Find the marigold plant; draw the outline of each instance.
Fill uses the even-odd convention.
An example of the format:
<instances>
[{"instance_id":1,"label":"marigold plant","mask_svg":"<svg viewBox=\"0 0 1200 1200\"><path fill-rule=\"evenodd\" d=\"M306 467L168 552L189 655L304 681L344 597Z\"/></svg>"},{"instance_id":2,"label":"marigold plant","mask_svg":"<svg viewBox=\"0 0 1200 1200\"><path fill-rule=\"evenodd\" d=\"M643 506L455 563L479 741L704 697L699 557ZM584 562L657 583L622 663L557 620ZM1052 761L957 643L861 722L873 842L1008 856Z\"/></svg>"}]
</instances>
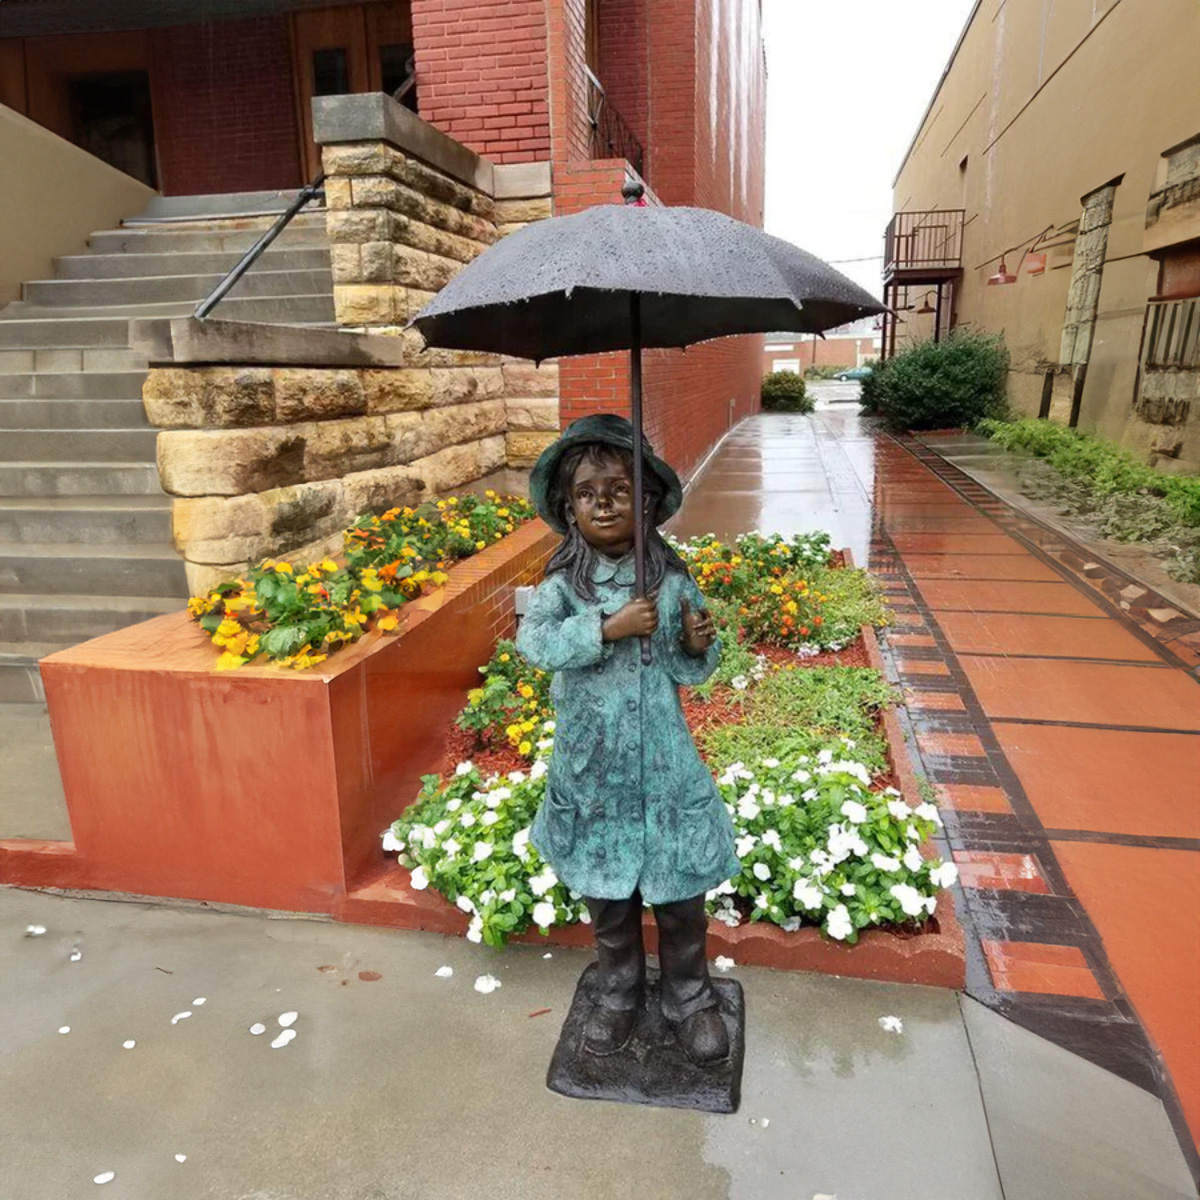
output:
<instances>
[{"instance_id":1,"label":"marigold plant","mask_svg":"<svg viewBox=\"0 0 1200 1200\"><path fill-rule=\"evenodd\" d=\"M503 733L509 744L528 759L533 756L538 738L534 735L541 722L553 715L549 689L551 676L535 667L519 655L512 641L498 642L490 662L479 669L484 678L483 685L468 692L468 705L456 720L459 727L475 732L477 746L491 745Z\"/></svg>"}]
</instances>

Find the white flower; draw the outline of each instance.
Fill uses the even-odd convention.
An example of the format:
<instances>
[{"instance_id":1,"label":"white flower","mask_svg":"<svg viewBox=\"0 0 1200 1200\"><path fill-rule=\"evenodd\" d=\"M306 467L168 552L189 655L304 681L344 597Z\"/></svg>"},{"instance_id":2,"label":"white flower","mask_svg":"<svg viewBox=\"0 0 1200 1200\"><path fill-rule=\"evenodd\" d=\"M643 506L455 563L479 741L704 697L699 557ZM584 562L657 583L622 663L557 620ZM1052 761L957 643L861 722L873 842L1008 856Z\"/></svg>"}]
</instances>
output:
<instances>
[{"instance_id":1,"label":"white flower","mask_svg":"<svg viewBox=\"0 0 1200 1200\"><path fill-rule=\"evenodd\" d=\"M770 899L769 895L765 893L760 893L755 899L755 908L765 911L770 908Z\"/></svg>"},{"instance_id":2,"label":"white flower","mask_svg":"<svg viewBox=\"0 0 1200 1200\"><path fill-rule=\"evenodd\" d=\"M736 964L732 957L717 955L713 961L713 965L718 971L725 972L730 971Z\"/></svg>"},{"instance_id":3,"label":"white flower","mask_svg":"<svg viewBox=\"0 0 1200 1200\"><path fill-rule=\"evenodd\" d=\"M906 849L903 856L903 863L908 870L915 872L920 869L924 861L919 851L916 846L910 844Z\"/></svg>"},{"instance_id":4,"label":"white flower","mask_svg":"<svg viewBox=\"0 0 1200 1200\"><path fill-rule=\"evenodd\" d=\"M547 738L539 740L536 744L538 750L545 751L552 749L553 745L553 739Z\"/></svg>"},{"instance_id":5,"label":"white flower","mask_svg":"<svg viewBox=\"0 0 1200 1200\"><path fill-rule=\"evenodd\" d=\"M937 902L937 898L934 896L924 897L923 901L927 914L932 915L935 910Z\"/></svg>"},{"instance_id":6,"label":"white flower","mask_svg":"<svg viewBox=\"0 0 1200 1200\"><path fill-rule=\"evenodd\" d=\"M489 888L483 891L480 896L480 902L485 906L491 903L495 899L496 894L494 889Z\"/></svg>"},{"instance_id":7,"label":"white flower","mask_svg":"<svg viewBox=\"0 0 1200 1200\"><path fill-rule=\"evenodd\" d=\"M384 852L401 851L405 850L405 844L397 838L390 827L382 834L382 848Z\"/></svg>"},{"instance_id":8,"label":"white flower","mask_svg":"<svg viewBox=\"0 0 1200 1200\"><path fill-rule=\"evenodd\" d=\"M952 886L957 880L959 872L956 863L942 861L938 863L930 872L929 878L934 885L940 888L946 888Z\"/></svg>"},{"instance_id":9,"label":"white flower","mask_svg":"<svg viewBox=\"0 0 1200 1200\"><path fill-rule=\"evenodd\" d=\"M841 739L846 748L851 749L856 748L856 741L848 737L844 736Z\"/></svg>"},{"instance_id":10,"label":"white flower","mask_svg":"<svg viewBox=\"0 0 1200 1200\"><path fill-rule=\"evenodd\" d=\"M533 780L539 780L547 773L548 769L547 763L543 760L539 759L532 766L530 772L530 778Z\"/></svg>"},{"instance_id":11,"label":"white flower","mask_svg":"<svg viewBox=\"0 0 1200 1200\"><path fill-rule=\"evenodd\" d=\"M439 978L448 978L453 976L453 968L448 965L444 965L435 970L435 976Z\"/></svg>"},{"instance_id":12,"label":"white flower","mask_svg":"<svg viewBox=\"0 0 1200 1200\"><path fill-rule=\"evenodd\" d=\"M899 860L876 852L871 854L870 861L875 868L881 871L890 872L899 871L901 864Z\"/></svg>"},{"instance_id":13,"label":"white flower","mask_svg":"<svg viewBox=\"0 0 1200 1200\"><path fill-rule=\"evenodd\" d=\"M736 891L735 885L731 879L727 879L718 885L715 890L718 895L733 895Z\"/></svg>"},{"instance_id":14,"label":"white flower","mask_svg":"<svg viewBox=\"0 0 1200 1200\"><path fill-rule=\"evenodd\" d=\"M854 829L844 830L835 825L831 827L830 836L827 844L829 853L835 863L840 863L851 855L866 856L870 849Z\"/></svg>"},{"instance_id":15,"label":"white flower","mask_svg":"<svg viewBox=\"0 0 1200 1200\"><path fill-rule=\"evenodd\" d=\"M749 686L750 680L746 675L740 674L731 679L730 684L736 690L746 690Z\"/></svg>"},{"instance_id":16,"label":"white flower","mask_svg":"<svg viewBox=\"0 0 1200 1200\"><path fill-rule=\"evenodd\" d=\"M920 916L924 909L923 898L916 888L906 884L896 884L889 889L890 894L899 902L905 914L912 916Z\"/></svg>"},{"instance_id":17,"label":"white flower","mask_svg":"<svg viewBox=\"0 0 1200 1200\"><path fill-rule=\"evenodd\" d=\"M460 894L455 902L457 907L465 913L475 913L475 904L469 897L464 894Z\"/></svg>"},{"instance_id":18,"label":"white flower","mask_svg":"<svg viewBox=\"0 0 1200 1200\"><path fill-rule=\"evenodd\" d=\"M481 824L486 827L496 824L501 819L499 814L492 810L488 810L481 816Z\"/></svg>"},{"instance_id":19,"label":"white flower","mask_svg":"<svg viewBox=\"0 0 1200 1200\"><path fill-rule=\"evenodd\" d=\"M802 919L798 916L794 915L789 917L780 923L780 927L786 932L795 932L802 926Z\"/></svg>"},{"instance_id":20,"label":"white flower","mask_svg":"<svg viewBox=\"0 0 1200 1200\"><path fill-rule=\"evenodd\" d=\"M554 925L556 921L556 913L554 903L547 901L542 901L533 906L532 917L535 924L542 928L548 928Z\"/></svg>"},{"instance_id":21,"label":"white flower","mask_svg":"<svg viewBox=\"0 0 1200 1200\"><path fill-rule=\"evenodd\" d=\"M840 904L828 913L825 928L830 937L836 940L845 940L853 931L853 925L845 904Z\"/></svg>"},{"instance_id":22,"label":"white flower","mask_svg":"<svg viewBox=\"0 0 1200 1200\"><path fill-rule=\"evenodd\" d=\"M920 841L921 835L916 826L911 823L907 825L905 833L908 840L915 841Z\"/></svg>"},{"instance_id":23,"label":"white flower","mask_svg":"<svg viewBox=\"0 0 1200 1200\"><path fill-rule=\"evenodd\" d=\"M585 904L581 904L579 907L578 916L579 922L586 925L591 924L591 916Z\"/></svg>"},{"instance_id":24,"label":"white flower","mask_svg":"<svg viewBox=\"0 0 1200 1200\"><path fill-rule=\"evenodd\" d=\"M761 809L750 794L745 795L747 796L742 797L738 805L737 811L739 816L744 820L752 820L760 814Z\"/></svg>"},{"instance_id":25,"label":"white flower","mask_svg":"<svg viewBox=\"0 0 1200 1200\"><path fill-rule=\"evenodd\" d=\"M477 819L473 812L467 811L463 813L460 819L460 824L465 828L469 828L475 825Z\"/></svg>"},{"instance_id":26,"label":"white flower","mask_svg":"<svg viewBox=\"0 0 1200 1200\"><path fill-rule=\"evenodd\" d=\"M483 862L491 856L494 850L494 845L489 842L478 841L474 845L472 856L472 862L477 863Z\"/></svg>"},{"instance_id":27,"label":"white flower","mask_svg":"<svg viewBox=\"0 0 1200 1200\"><path fill-rule=\"evenodd\" d=\"M482 994L490 994L502 986L502 982L489 974L477 977L473 989Z\"/></svg>"},{"instance_id":28,"label":"white flower","mask_svg":"<svg viewBox=\"0 0 1200 1200\"><path fill-rule=\"evenodd\" d=\"M436 824L433 828L435 834L440 835L444 834L449 827L451 823L448 819L443 819Z\"/></svg>"},{"instance_id":29,"label":"white flower","mask_svg":"<svg viewBox=\"0 0 1200 1200\"><path fill-rule=\"evenodd\" d=\"M455 770L456 776L460 777L469 774L474 768L473 762L467 760L459 763Z\"/></svg>"},{"instance_id":30,"label":"white flower","mask_svg":"<svg viewBox=\"0 0 1200 1200\"><path fill-rule=\"evenodd\" d=\"M495 809L499 807L503 801L511 797L512 793L510 788L504 787L493 789L486 797L485 803L489 809Z\"/></svg>"},{"instance_id":31,"label":"white flower","mask_svg":"<svg viewBox=\"0 0 1200 1200\"><path fill-rule=\"evenodd\" d=\"M830 749L823 749L818 753L817 758L818 763L823 766L827 766L833 762L833 751Z\"/></svg>"},{"instance_id":32,"label":"white flower","mask_svg":"<svg viewBox=\"0 0 1200 1200\"><path fill-rule=\"evenodd\" d=\"M826 872L833 867L834 861L830 854L826 851L821 849L815 849L809 854L809 859L820 871Z\"/></svg>"},{"instance_id":33,"label":"white flower","mask_svg":"<svg viewBox=\"0 0 1200 1200\"><path fill-rule=\"evenodd\" d=\"M915 815L925 820L930 821L938 825L942 823L938 809L932 804L925 802L916 806L914 810Z\"/></svg>"},{"instance_id":34,"label":"white flower","mask_svg":"<svg viewBox=\"0 0 1200 1200\"><path fill-rule=\"evenodd\" d=\"M530 835L530 828L526 827L514 835L512 842L512 849L514 854L523 861L527 859L529 854L528 846Z\"/></svg>"},{"instance_id":35,"label":"white flower","mask_svg":"<svg viewBox=\"0 0 1200 1200\"><path fill-rule=\"evenodd\" d=\"M899 1034L903 1032L903 1022L901 1018L893 1015L889 1015L878 1018L878 1025L886 1032Z\"/></svg>"},{"instance_id":36,"label":"white flower","mask_svg":"<svg viewBox=\"0 0 1200 1200\"><path fill-rule=\"evenodd\" d=\"M855 885L848 883L841 885L839 890L842 895L848 897L856 895L856 889Z\"/></svg>"},{"instance_id":37,"label":"white flower","mask_svg":"<svg viewBox=\"0 0 1200 1200\"><path fill-rule=\"evenodd\" d=\"M762 842L764 846L768 846L774 849L777 853L782 853L782 844L779 832L775 829L768 829L762 836Z\"/></svg>"},{"instance_id":38,"label":"white flower","mask_svg":"<svg viewBox=\"0 0 1200 1200\"><path fill-rule=\"evenodd\" d=\"M737 927L740 923L740 916L735 909L730 908L718 910L714 915L714 918L732 928Z\"/></svg>"},{"instance_id":39,"label":"white flower","mask_svg":"<svg viewBox=\"0 0 1200 1200\"><path fill-rule=\"evenodd\" d=\"M461 844L451 837L443 843L442 849L448 858L453 858L461 851Z\"/></svg>"},{"instance_id":40,"label":"white flower","mask_svg":"<svg viewBox=\"0 0 1200 1200\"><path fill-rule=\"evenodd\" d=\"M761 881L767 881L771 876L771 871L769 865L763 862L756 862L753 866L753 873L756 878Z\"/></svg>"},{"instance_id":41,"label":"white flower","mask_svg":"<svg viewBox=\"0 0 1200 1200\"><path fill-rule=\"evenodd\" d=\"M530 878L529 883L531 890L535 896L542 897L553 887L558 883L558 877L548 865L540 874Z\"/></svg>"},{"instance_id":42,"label":"white flower","mask_svg":"<svg viewBox=\"0 0 1200 1200\"><path fill-rule=\"evenodd\" d=\"M759 841L755 835L749 834L736 838L735 845L735 852L738 857L743 858L752 851Z\"/></svg>"},{"instance_id":43,"label":"white flower","mask_svg":"<svg viewBox=\"0 0 1200 1200\"><path fill-rule=\"evenodd\" d=\"M811 775L807 770L799 769L793 773L791 777L794 782L805 783L811 779Z\"/></svg>"},{"instance_id":44,"label":"white flower","mask_svg":"<svg viewBox=\"0 0 1200 1200\"><path fill-rule=\"evenodd\" d=\"M462 799L458 797L454 797L447 802L446 807L447 811L451 812L455 812L462 806Z\"/></svg>"},{"instance_id":45,"label":"white flower","mask_svg":"<svg viewBox=\"0 0 1200 1200\"><path fill-rule=\"evenodd\" d=\"M793 891L793 898L807 910L812 911L819 909L823 901L822 891L810 881L802 879L796 881Z\"/></svg>"},{"instance_id":46,"label":"white flower","mask_svg":"<svg viewBox=\"0 0 1200 1200\"><path fill-rule=\"evenodd\" d=\"M887 802L887 807L890 814L895 818L902 821L906 820L912 815L912 811L908 805L901 799L889 799Z\"/></svg>"},{"instance_id":47,"label":"white flower","mask_svg":"<svg viewBox=\"0 0 1200 1200\"><path fill-rule=\"evenodd\" d=\"M428 886L429 882L424 866L418 866L411 871L411 885L416 890L425 890Z\"/></svg>"},{"instance_id":48,"label":"white flower","mask_svg":"<svg viewBox=\"0 0 1200 1200\"><path fill-rule=\"evenodd\" d=\"M770 769L776 769L780 764L779 760L775 758L767 758L762 760L762 765Z\"/></svg>"},{"instance_id":49,"label":"white flower","mask_svg":"<svg viewBox=\"0 0 1200 1200\"><path fill-rule=\"evenodd\" d=\"M543 730L549 733L553 733L556 728L556 722L553 720L548 720L543 723Z\"/></svg>"},{"instance_id":50,"label":"white flower","mask_svg":"<svg viewBox=\"0 0 1200 1200\"><path fill-rule=\"evenodd\" d=\"M466 934L467 939L472 942L479 944L482 940L482 918L477 915L472 918L469 924Z\"/></svg>"},{"instance_id":51,"label":"white flower","mask_svg":"<svg viewBox=\"0 0 1200 1200\"><path fill-rule=\"evenodd\" d=\"M860 824L866 821L868 813L866 806L856 801L848 800L842 804L840 811L844 815L854 824Z\"/></svg>"},{"instance_id":52,"label":"white flower","mask_svg":"<svg viewBox=\"0 0 1200 1200\"><path fill-rule=\"evenodd\" d=\"M507 904L513 902L516 897L516 888L511 888L504 891L500 894L500 899L502 903Z\"/></svg>"},{"instance_id":53,"label":"white flower","mask_svg":"<svg viewBox=\"0 0 1200 1200\"><path fill-rule=\"evenodd\" d=\"M527 776L522 772L519 771L509 772L508 778L511 783L516 784L521 784L525 782Z\"/></svg>"}]
</instances>

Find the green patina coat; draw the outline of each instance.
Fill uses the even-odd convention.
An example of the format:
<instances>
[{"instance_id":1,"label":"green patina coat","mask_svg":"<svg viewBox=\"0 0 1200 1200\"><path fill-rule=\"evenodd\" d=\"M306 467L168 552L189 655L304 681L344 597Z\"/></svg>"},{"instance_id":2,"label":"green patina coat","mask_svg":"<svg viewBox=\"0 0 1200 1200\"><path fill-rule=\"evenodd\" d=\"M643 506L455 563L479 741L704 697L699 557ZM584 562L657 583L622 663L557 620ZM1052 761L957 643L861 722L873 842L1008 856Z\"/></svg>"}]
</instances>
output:
<instances>
[{"instance_id":1,"label":"green patina coat","mask_svg":"<svg viewBox=\"0 0 1200 1200\"><path fill-rule=\"evenodd\" d=\"M739 871L732 824L709 771L698 753L683 716L678 686L700 684L714 672L720 653L716 643L701 657L690 656L681 646L681 599L687 597L694 613L705 605L691 576L668 571L659 591L659 626L652 639L652 664L642 665L639 638L603 643L600 622L633 598L633 560L631 554L616 562L599 556L593 575L598 601L580 599L562 572L549 575L538 588L518 633L517 649L536 666L555 673L551 689L557 730L545 797L532 826L531 841L569 887L591 898L624 899L636 889L652 904L685 900L713 888Z\"/></svg>"}]
</instances>

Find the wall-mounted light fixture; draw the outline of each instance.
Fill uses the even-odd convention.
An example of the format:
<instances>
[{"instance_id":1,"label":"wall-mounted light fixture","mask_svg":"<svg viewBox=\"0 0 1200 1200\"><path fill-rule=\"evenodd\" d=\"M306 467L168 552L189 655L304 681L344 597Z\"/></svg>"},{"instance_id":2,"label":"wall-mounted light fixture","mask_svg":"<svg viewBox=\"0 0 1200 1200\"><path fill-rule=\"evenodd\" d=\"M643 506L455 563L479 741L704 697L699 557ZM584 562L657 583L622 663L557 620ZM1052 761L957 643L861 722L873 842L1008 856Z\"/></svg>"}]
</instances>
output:
<instances>
[{"instance_id":1,"label":"wall-mounted light fixture","mask_svg":"<svg viewBox=\"0 0 1200 1200\"><path fill-rule=\"evenodd\" d=\"M988 286L1006 285L1016 282L1017 276L1007 271L1005 256L1001 255L1000 264L997 272L987 279Z\"/></svg>"},{"instance_id":2,"label":"wall-mounted light fixture","mask_svg":"<svg viewBox=\"0 0 1200 1200\"><path fill-rule=\"evenodd\" d=\"M1033 238L1008 248L1001 254L998 268L995 274L991 275L986 281L989 286L1007 285L1017 281L1017 276L1027 259L1030 261L1029 273L1034 274L1044 273L1046 255L1034 253L1045 237L1057 228L1052 224ZM1023 249L1014 272L1009 272L1006 263L1006 254Z\"/></svg>"}]
</instances>

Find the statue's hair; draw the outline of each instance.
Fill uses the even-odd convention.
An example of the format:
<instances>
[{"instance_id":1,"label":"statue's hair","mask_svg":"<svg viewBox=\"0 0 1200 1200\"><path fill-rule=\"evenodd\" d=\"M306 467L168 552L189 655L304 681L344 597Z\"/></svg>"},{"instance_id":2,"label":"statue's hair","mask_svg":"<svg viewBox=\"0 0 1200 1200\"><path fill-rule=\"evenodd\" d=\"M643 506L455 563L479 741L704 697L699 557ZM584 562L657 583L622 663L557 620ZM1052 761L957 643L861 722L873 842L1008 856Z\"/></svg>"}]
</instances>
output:
<instances>
[{"instance_id":1,"label":"statue's hair","mask_svg":"<svg viewBox=\"0 0 1200 1200\"><path fill-rule=\"evenodd\" d=\"M598 552L587 543L574 519L569 497L576 472L582 462L597 466L616 460L623 464L632 478L633 458L631 451L602 442L586 442L573 446L563 454L550 489L549 503L566 528L566 534L549 561L545 571L547 575L557 571L565 572L574 591L584 600L593 602L597 599L592 579ZM661 480L652 470L645 470L643 476L646 510L643 518L646 555L646 592L652 592L660 585L668 570L688 574L687 566L659 532L657 519L666 490Z\"/></svg>"}]
</instances>

